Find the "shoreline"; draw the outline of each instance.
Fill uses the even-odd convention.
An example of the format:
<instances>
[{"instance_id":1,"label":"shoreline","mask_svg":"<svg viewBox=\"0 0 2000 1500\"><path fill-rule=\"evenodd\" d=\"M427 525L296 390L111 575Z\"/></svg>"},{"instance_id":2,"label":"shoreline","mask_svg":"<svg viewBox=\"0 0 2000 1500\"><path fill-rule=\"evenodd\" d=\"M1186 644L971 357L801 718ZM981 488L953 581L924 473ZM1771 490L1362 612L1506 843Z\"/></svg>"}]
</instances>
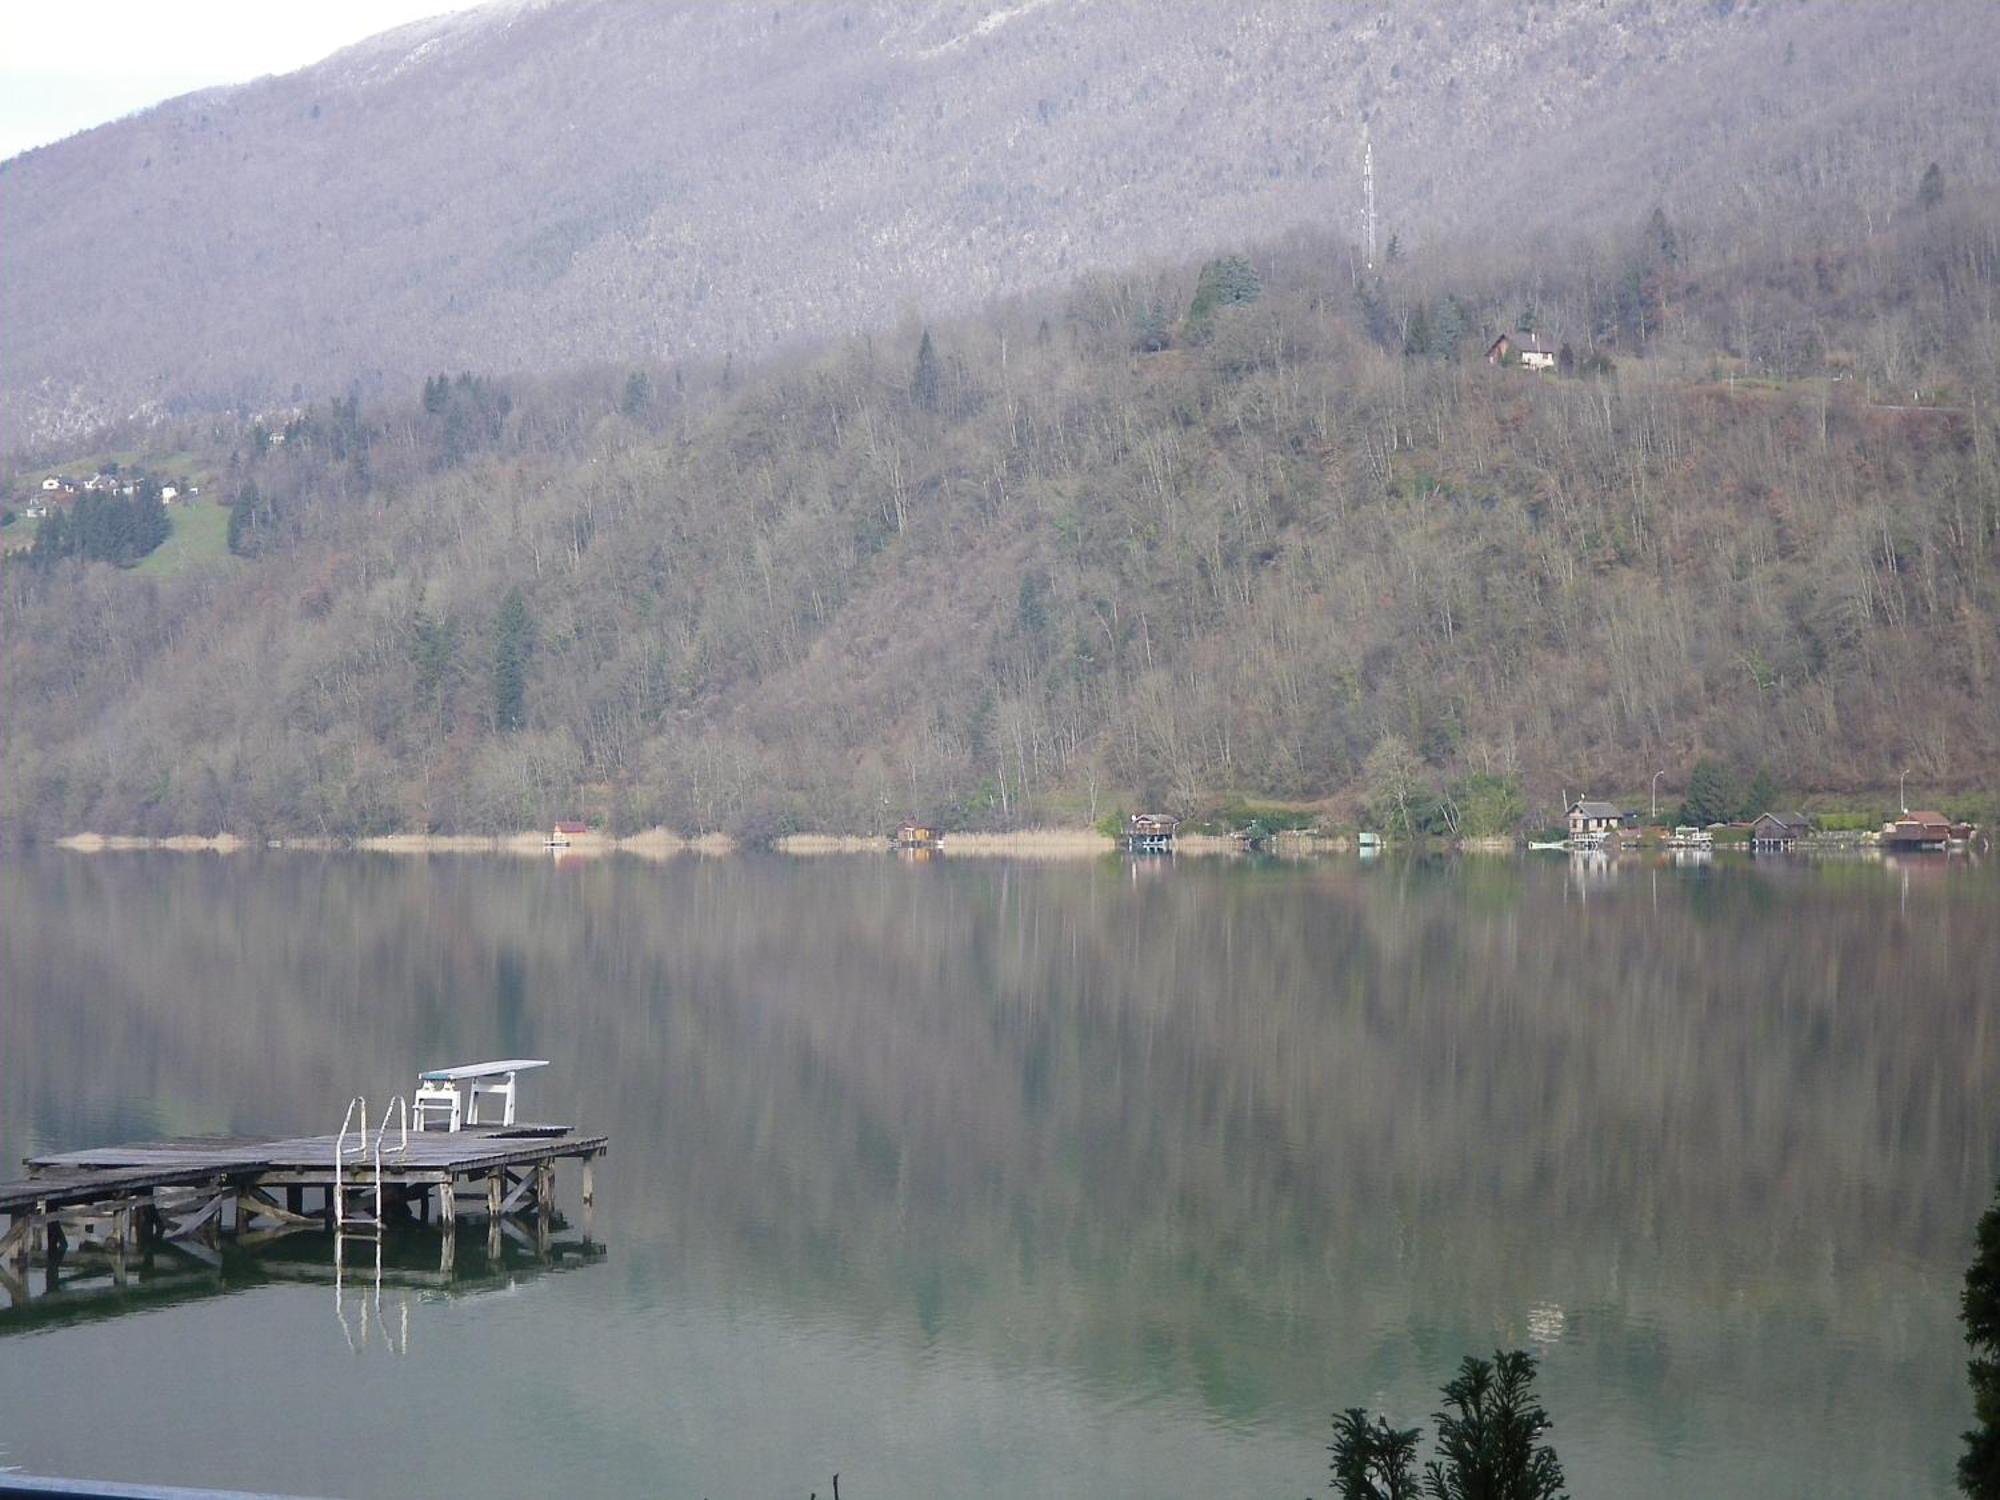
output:
<instances>
[{"instance_id":1,"label":"shoreline","mask_svg":"<svg viewBox=\"0 0 2000 1500\"><path fill-rule=\"evenodd\" d=\"M309 836L252 840L224 832L213 836L179 835L157 838L84 832L53 839L53 847L76 853L159 851L230 854L253 850L329 853L360 852L426 856L436 854L504 854L521 857L597 858L616 853L659 861L685 854L714 856L738 853L738 843L726 833L709 833L690 838L661 827L621 836L595 832L572 836L566 845L551 845L545 832L523 832L501 835L391 834L347 839Z\"/></svg>"},{"instance_id":2,"label":"shoreline","mask_svg":"<svg viewBox=\"0 0 2000 1500\"><path fill-rule=\"evenodd\" d=\"M567 860L601 858L617 854L660 862L684 855L716 857L746 852L751 847L720 831L690 837L657 826L623 836L596 831L570 835L567 845L551 845L548 835L535 830L493 835L400 833L346 838L308 836L255 839L229 833L155 837L79 832L49 841L54 848L85 854L156 851L227 854L258 850L310 853L370 853L409 856L497 854ZM1125 841L1089 827L1045 827L1006 832L948 832L921 850L900 850L883 834L798 833L781 836L769 845L770 851L793 858L923 852L958 858L1003 858L1050 861L1097 859L1122 852ZM1291 859L1356 852L1359 840L1351 833L1283 830L1273 833L1261 849L1266 855ZM1186 832L1176 836L1171 853L1190 858L1241 856L1251 852L1237 836ZM1461 854L1511 854L1524 848L1517 838L1468 838L1451 847ZM1654 846L1633 843L1632 851ZM1836 847L1831 841L1808 847Z\"/></svg>"}]
</instances>

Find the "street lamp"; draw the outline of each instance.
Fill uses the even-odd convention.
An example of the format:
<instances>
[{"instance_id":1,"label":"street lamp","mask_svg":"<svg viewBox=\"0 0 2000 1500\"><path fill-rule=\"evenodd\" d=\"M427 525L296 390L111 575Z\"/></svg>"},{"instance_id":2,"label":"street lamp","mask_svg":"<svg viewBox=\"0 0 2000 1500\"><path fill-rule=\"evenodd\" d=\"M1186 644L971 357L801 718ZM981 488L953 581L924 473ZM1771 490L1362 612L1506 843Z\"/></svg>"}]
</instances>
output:
<instances>
[{"instance_id":1,"label":"street lamp","mask_svg":"<svg viewBox=\"0 0 2000 1500\"><path fill-rule=\"evenodd\" d=\"M1908 815L1907 801L1904 789L1907 777L1910 773L1907 768L1901 772L1899 780L1899 805L1903 814Z\"/></svg>"},{"instance_id":2,"label":"street lamp","mask_svg":"<svg viewBox=\"0 0 2000 1500\"><path fill-rule=\"evenodd\" d=\"M1651 794L1651 817L1657 819L1657 784L1660 777L1664 774L1664 770L1655 771L1652 779Z\"/></svg>"}]
</instances>

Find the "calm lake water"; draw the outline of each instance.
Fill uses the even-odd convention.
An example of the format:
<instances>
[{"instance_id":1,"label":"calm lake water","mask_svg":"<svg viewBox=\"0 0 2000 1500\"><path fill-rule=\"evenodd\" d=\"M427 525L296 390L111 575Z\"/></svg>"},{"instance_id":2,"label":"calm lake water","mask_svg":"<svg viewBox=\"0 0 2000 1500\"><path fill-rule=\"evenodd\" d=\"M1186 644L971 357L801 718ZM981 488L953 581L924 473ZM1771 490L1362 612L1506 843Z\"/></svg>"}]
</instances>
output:
<instances>
[{"instance_id":1,"label":"calm lake water","mask_svg":"<svg viewBox=\"0 0 2000 1500\"><path fill-rule=\"evenodd\" d=\"M1286 865L1200 860L1054 865L869 858L563 863L453 857L46 855L0 863L0 1148L6 1158L166 1133L328 1131L351 1094L407 1091L420 1067L520 1054L555 1060L523 1083L524 1114L609 1132L592 1228L603 1256L544 1267L516 1246L489 1268L473 1232L452 1285L369 1291L372 1248L335 1292L317 1234L213 1271L167 1251L122 1295L83 1284L0 1312L0 1463L29 1471L353 1496L443 1493L803 1497L841 1471L842 1495L1324 1496L1328 1414L1353 1403L1424 1422L1462 1354L1536 1348L1556 1443L1577 1496L1943 1496L1969 1407L1956 1305L1974 1224L2000 1169L2000 874L1959 860L1576 865L1564 858ZM389 1260L431 1265L436 1242L408 1235ZM574 1165L558 1173L563 1211L578 1219Z\"/></svg>"}]
</instances>

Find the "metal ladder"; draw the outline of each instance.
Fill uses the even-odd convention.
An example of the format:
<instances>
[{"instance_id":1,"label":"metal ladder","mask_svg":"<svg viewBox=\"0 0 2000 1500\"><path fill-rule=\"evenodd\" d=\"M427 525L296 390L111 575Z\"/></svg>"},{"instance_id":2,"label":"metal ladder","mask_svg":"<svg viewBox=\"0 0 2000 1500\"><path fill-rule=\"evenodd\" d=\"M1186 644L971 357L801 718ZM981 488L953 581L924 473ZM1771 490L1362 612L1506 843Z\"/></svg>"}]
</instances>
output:
<instances>
[{"instance_id":1,"label":"metal ladder","mask_svg":"<svg viewBox=\"0 0 2000 1500\"><path fill-rule=\"evenodd\" d=\"M349 1193L366 1192L367 1184L351 1184L346 1169L350 1149L347 1141L351 1131L357 1136L353 1149L356 1165L365 1168L370 1158L367 1103L364 1095L351 1098L335 1146L333 1202L336 1236L349 1233L377 1236L382 1232L384 1213L382 1175L383 1143L393 1115L400 1115L401 1136L398 1156L406 1156L408 1145L408 1108L406 1096L397 1095L385 1108L374 1138L372 1155L374 1200L372 1214L349 1207ZM358 1130L355 1118L358 1109Z\"/></svg>"}]
</instances>

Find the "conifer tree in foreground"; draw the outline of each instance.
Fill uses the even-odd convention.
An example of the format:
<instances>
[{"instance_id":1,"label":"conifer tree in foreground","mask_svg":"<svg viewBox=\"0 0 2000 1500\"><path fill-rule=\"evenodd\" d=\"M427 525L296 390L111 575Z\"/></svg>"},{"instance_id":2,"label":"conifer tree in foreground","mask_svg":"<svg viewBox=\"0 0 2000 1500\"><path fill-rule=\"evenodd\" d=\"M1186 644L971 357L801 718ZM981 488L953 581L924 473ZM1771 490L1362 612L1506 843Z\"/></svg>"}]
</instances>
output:
<instances>
[{"instance_id":1,"label":"conifer tree in foreground","mask_svg":"<svg viewBox=\"0 0 2000 1500\"><path fill-rule=\"evenodd\" d=\"M1425 1466L1421 1490L1415 1472L1419 1428L1397 1430L1357 1407L1335 1416L1331 1466L1336 1494L1343 1500L1414 1500L1420 1493L1432 1500L1563 1500L1565 1479L1559 1458L1541 1438L1552 1426L1546 1412L1532 1394L1537 1360L1525 1351L1497 1351L1491 1362L1467 1355L1454 1379L1443 1388L1444 1409L1434 1414L1437 1456ZM1996 1243L2000 1243L2000 1218L1995 1221Z\"/></svg>"},{"instance_id":2,"label":"conifer tree in foreground","mask_svg":"<svg viewBox=\"0 0 2000 1500\"><path fill-rule=\"evenodd\" d=\"M1975 1354L1968 1366L1977 1426L1964 1434L1965 1450L1958 1459L1958 1488L1976 1500L2000 1500L2000 1195L1997 1191L1994 1204L1981 1216L1976 1231L1977 1253L1966 1274L1960 1309L1967 1339Z\"/></svg>"}]
</instances>

